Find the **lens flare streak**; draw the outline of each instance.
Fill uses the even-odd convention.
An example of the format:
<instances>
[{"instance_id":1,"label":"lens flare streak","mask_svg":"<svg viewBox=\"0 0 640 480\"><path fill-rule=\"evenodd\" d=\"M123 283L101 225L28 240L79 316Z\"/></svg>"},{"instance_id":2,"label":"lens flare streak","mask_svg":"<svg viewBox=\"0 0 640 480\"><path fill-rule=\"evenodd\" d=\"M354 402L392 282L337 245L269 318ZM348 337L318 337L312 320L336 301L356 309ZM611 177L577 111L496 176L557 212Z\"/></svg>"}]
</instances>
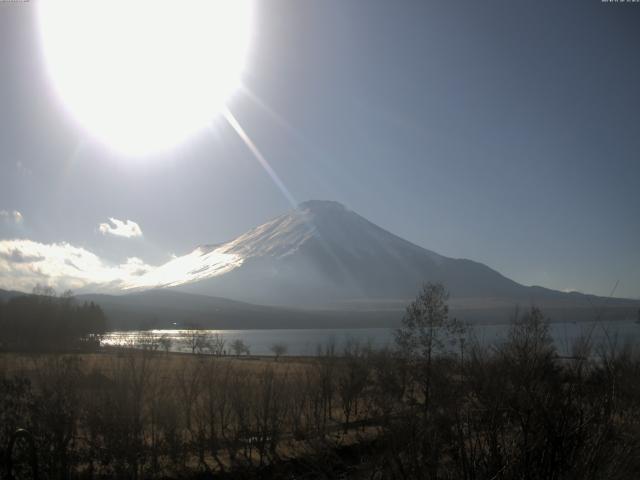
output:
<instances>
[{"instance_id":1,"label":"lens flare streak","mask_svg":"<svg viewBox=\"0 0 640 480\"><path fill-rule=\"evenodd\" d=\"M225 108L222 113L232 127L270 177L283 194L292 207L295 208L297 203L282 181L255 144L248 135L227 107Z\"/></svg>"}]
</instances>

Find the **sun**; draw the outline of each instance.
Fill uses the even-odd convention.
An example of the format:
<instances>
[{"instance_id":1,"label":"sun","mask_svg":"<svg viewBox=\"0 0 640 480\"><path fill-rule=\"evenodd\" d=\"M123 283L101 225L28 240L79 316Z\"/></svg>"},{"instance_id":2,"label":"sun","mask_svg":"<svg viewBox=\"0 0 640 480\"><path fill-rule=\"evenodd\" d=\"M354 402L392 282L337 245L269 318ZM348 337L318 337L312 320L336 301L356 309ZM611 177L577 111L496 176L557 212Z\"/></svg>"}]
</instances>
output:
<instances>
[{"instance_id":1,"label":"sun","mask_svg":"<svg viewBox=\"0 0 640 480\"><path fill-rule=\"evenodd\" d=\"M135 155L144 155L174 146L203 129L224 108L225 103L240 83L251 33L252 6L249 0L43 0L38 3L38 17L45 62L55 91L75 119L91 135L119 152Z\"/></svg>"}]
</instances>

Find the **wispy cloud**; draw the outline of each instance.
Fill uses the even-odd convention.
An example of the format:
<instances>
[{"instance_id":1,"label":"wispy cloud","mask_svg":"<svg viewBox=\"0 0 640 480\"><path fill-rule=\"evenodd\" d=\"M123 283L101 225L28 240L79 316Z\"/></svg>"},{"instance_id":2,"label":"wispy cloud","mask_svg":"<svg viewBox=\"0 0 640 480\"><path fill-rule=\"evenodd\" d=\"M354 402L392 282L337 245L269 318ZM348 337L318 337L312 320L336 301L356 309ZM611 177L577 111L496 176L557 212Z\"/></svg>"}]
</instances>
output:
<instances>
[{"instance_id":1,"label":"wispy cloud","mask_svg":"<svg viewBox=\"0 0 640 480\"><path fill-rule=\"evenodd\" d=\"M23 216L19 211L15 210L11 211L5 210L0 210L0 218L6 222L10 222L12 223L19 224L23 222Z\"/></svg>"},{"instance_id":2,"label":"wispy cloud","mask_svg":"<svg viewBox=\"0 0 640 480\"><path fill-rule=\"evenodd\" d=\"M105 235L113 235L128 238L141 237L143 234L139 225L135 222L131 220L121 220L111 217L110 217L108 223L101 223L98 228L101 233Z\"/></svg>"},{"instance_id":3,"label":"wispy cloud","mask_svg":"<svg viewBox=\"0 0 640 480\"><path fill-rule=\"evenodd\" d=\"M37 284L49 285L61 291L67 289L78 290L88 286L97 289L116 290L134 282L139 277L154 269L138 258L132 257L120 264L112 264L103 260L88 250L65 243L45 244L28 240L0 240L0 288L29 291Z\"/></svg>"},{"instance_id":4,"label":"wispy cloud","mask_svg":"<svg viewBox=\"0 0 640 480\"><path fill-rule=\"evenodd\" d=\"M123 263L108 262L90 251L64 242L60 243L46 244L28 240L14 239L16 240L0 240L0 288L30 292L37 284L50 286L59 291L70 290L101 291L112 292L140 288L170 287L220 275L240 266L244 260L239 255L227 253L219 249L197 249L187 255L173 258L161 266L150 266L138 257L130 257Z\"/></svg>"}]
</instances>

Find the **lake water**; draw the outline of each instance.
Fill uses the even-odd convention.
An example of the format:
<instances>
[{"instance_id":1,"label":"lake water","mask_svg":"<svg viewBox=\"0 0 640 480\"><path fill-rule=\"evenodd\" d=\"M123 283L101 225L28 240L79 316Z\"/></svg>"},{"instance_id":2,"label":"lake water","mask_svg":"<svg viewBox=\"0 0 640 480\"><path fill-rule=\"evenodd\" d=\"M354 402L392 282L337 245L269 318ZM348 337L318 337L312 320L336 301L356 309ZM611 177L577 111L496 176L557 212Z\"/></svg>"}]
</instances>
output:
<instances>
[{"instance_id":1,"label":"lake water","mask_svg":"<svg viewBox=\"0 0 640 480\"><path fill-rule=\"evenodd\" d=\"M356 340L362 343L368 343L378 348L393 344L393 329L383 328L366 328L362 329L280 329L258 330L204 330L200 332L212 335L220 335L225 339L227 354L231 342L236 339L242 339L253 355L273 355L270 349L273 344L285 344L288 355L316 355L319 347L334 344L338 353L348 340ZM595 345L607 342L620 346L627 344L640 345L640 325L629 320L616 322L596 323L591 322L577 323L551 323L551 332L560 355L570 354L573 342L580 337L589 336ZM482 345L499 345L506 337L510 325L476 325L470 330ZM115 331L104 336L103 345L139 345L143 338L149 335L150 331ZM189 330L151 330L152 334L158 336L166 335L171 341L171 351L182 352L191 352L188 342Z\"/></svg>"}]
</instances>

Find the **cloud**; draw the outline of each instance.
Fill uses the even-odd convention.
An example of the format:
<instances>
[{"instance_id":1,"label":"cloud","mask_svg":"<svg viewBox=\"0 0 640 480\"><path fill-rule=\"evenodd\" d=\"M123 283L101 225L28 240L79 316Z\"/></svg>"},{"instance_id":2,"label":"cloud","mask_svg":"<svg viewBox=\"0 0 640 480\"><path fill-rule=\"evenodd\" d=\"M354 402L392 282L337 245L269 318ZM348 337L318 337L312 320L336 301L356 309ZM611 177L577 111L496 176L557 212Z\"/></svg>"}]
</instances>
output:
<instances>
[{"instance_id":1,"label":"cloud","mask_svg":"<svg viewBox=\"0 0 640 480\"><path fill-rule=\"evenodd\" d=\"M243 257L216 249L197 249L186 255L174 258L159 266L150 266L138 257L128 257L124 263L107 262L88 250L65 243L46 244L24 239L13 240L0 240L0 289L17 290L29 292L38 284L52 287L59 291L70 290L114 292L132 289L170 287L205 279L223 274L240 266L243 262Z\"/></svg>"},{"instance_id":2,"label":"cloud","mask_svg":"<svg viewBox=\"0 0 640 480\"><path fill-rule=\"evenodd\" d=\"M93 290L118 290L133 283L142 276L155 268L146 264L140 259L135 257L128 258L123 264L113 264L105 261L86 249L65 243L45 244L28 240L0 240L0 288L14 290L31 291L36 284L49 285L60 291L68 289L77 290L89 287Z\"/></svg>"},{"instance_id":3,"label":"cloud","mask_svg":"<svg viewBox=\"0 0 640 480\"><path fill-rule=\"evenodd\" d=\"M39 261L44 260L44 257L36 255L26 255L19 249L15 248L15 249L8 251L0 251L0 257L10 262L15 263L34 263Z\"/></svg>"},{"instance_id":4,"label":"cloud","mask_svg":"<svg viewBox=\"0 0 640 480\"><path fill-rule=\"evenodd\" d=\"M23 217L20 212L16 210L10 211L4 210L0 210L0 218L6 222L20 224L23 222Z\"/></svg>"},{"instance_id":5,"label":"cloud","mask_svg":"<svg viewBox=\"0 0 640 480\"><path fill-rule=\"evenodd\" d=\"M101 233L105 235L113 235L128 238L141 237L143 234L139 225L135 222L131 220L124 220L124 221L111 217L109 219L109 223L101 223L98 228Z\"/></svg>"}]
</instances>

